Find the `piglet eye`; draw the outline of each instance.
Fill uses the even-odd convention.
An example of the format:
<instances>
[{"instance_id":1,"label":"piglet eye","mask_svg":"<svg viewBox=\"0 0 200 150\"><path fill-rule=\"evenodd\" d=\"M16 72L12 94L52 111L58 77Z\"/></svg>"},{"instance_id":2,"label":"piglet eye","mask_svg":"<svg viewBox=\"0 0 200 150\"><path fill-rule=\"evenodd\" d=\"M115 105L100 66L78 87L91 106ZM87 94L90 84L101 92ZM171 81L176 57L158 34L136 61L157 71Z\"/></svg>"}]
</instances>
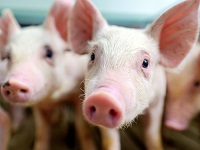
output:
<instances>
[{"instance_id":1,"label":"piglet eye","mask_svg":"<svg viewBox=\"0 0 200 150\"><path fill-rule=\"evenodd\" d=\"M147 59L144 59L142 65L143 68L147 68L149 64Z\"/></svg>"},{"instance_id":2,"label":"piglet eye","mask_svg":"<svg viewBox=\"0 0 200 150\"><path fill-rule=\"evenodd\" d=\"M50 58L54 57L53 56L53 52L50 46L45 46L45 57Z\"/></svg>"},{"instance_id":3,"label":"piglet eye","mask_svg":"<svg viewBox=\"0 0 200 150\"><path fill-rule=\"evenodd\" d=\"M95 60L95 56L94 51L91 55L91 61L94 61Z\"/></svg>"}]
</instances>

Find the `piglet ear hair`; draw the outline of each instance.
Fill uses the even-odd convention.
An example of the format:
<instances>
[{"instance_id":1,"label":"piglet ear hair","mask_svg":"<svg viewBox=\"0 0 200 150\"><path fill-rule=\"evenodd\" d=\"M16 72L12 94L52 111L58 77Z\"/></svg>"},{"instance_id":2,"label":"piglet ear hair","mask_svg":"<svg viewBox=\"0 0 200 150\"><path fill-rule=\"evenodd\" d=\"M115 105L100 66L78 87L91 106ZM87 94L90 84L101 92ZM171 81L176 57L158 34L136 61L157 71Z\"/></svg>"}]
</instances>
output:
<instances>
[{"instance_id":1,"label":"piglet ear hair","mask_svg":"<svg viewBox=\"0 0 200 150\"><path fill-rule=\"evenodd\" d=\"M188 53L190 50L194 45L197 39L198 33L198 22L199 18L198 13L199 4L199 0L186 0L176 5L167 11L163 14L148 28L147 29L147 33L151 35L156 41L158 41L160 53L160 64L166 67L173 68L178 66Z\"/></svg>"},{"instance_id":2,"label":"piglet ear hair","mask_svg":"<svg viewBox=\"0 0 200 150\"><path fill-rule=\"evenodd\" d=\"M20 30L20 26L13 15L12 11L8 9L7 9L5 10L4 10L0 19L0 48L2 48L8 41L11 36L15 34Z\"/></svg>"},{"instance_id":3,"label":"piglet ear hair","mask_svg":"<svg viewBox=\"0 0 200 150\"><path fill-rule=\"evenodd\" d=\"M73 1L71 0L55 0L55 1L48 14L44 23L44 27L48 28L48 29L53 31L57 31L59 34L63 39L63 40L67 42L68 35L67 28L68 20L70 13L71 10L73 5Z\"/></svg>"},{"instance_id":4,"label":"piglet ear hair","mask_svg":"<svg viewBox=\"0 0 200 150\"><path fill-rule=\"evenodd\" d=\"M107 23L105 19L102 16L98 9L88 0L77 0L74 7L73 7L69 21L68 27L69 35L69 39L68 37L70 48L73 50L77 53L81 54L86 53L86 47L87 41L89 41L93 39L97 33L104 29L107 25Z\"/></svg>"}]
</instances>

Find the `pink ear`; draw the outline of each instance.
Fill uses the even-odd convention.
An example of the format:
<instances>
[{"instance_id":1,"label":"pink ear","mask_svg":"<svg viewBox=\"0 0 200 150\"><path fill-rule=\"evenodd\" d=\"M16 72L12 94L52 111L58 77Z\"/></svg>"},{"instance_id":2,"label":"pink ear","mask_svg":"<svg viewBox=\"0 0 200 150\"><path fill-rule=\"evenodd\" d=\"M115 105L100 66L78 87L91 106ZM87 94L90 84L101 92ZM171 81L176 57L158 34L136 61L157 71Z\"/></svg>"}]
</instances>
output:
<instances>
[{"instance_id":1,"label":"pink ear","mask_svg":"<svg viewBox=\"0 0 200 150\"><path fill-rule=\"evenodd\" d=\"M77 1L73 9L72 8L71 16L69 20L69 43L71 48L76 52L82 54L80 53L85 53L85 49L86 43L87 41L92 39L98 31L99 31L108 24L106 22L104 19L101 15L97 8L88 0L77 0Z\"/></svg>"},{"instance_id":2,"label":"pink ear","mask_svg":"<svg viewBox=\"0 0 200 150\"><path fill-rule=\"evenodd\" d=\"M163 65L167 67L175 67L180 64L180 63L188 53L193 46L196 41L198 34L198 14L199 0L186 0L176 5L167 11L158 18L152 25L149 29L148 32L150 32L151 36L159 42L160 54L161 52L160 63Z\"/></svg>"},{"instance_id":3,"label":"pink ear","mask_svg":"<svg viewBox=\"0 0 200 150\"><path fill-rule=\"evenodd\" d=\"M1 48L6 44L9 39L11 35L15 34L16 32L20 30L20 26L19 25L15 19L11 11L12 10L8 10L8 9L4 11L0 19L0 48Z\"/></svg>"},{"instance_id":4,"label":"pink ear","mask_svg":"<svg viewBox=\"0 0 200 150\"><path fill-rule=\"evenodd\" d=\"M55 0L55 1L47 16L47 17L44 23L44 26L52 30L57 30L62 38L66 41L67 41L67 28L68 20L71 9L73 5L72 0Z\"/></svg>"}]
</instances>

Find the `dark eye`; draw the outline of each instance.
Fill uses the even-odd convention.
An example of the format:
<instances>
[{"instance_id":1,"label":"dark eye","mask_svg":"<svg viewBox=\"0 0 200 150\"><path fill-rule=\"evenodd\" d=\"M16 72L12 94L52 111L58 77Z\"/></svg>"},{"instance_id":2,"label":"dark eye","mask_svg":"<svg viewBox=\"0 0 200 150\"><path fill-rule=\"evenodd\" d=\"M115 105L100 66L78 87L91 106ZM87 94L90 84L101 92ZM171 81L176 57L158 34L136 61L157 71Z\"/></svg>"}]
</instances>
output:
<instances>
[{"instance_id":1,"label":"dark eye","mask_svg":"<svg viewBox=\"0 0 200 150\"><path fill-rule=\"evenodd\" d=\"M93 52L91 55L91 61L94 61L95 59L95 54Z\"/></svg>"},{"instance_id":2,"label":"dark eye","mask_svg":"<svg viewBox=\"0 0 200 150\"><path fill-rule=\"evenodd\" d=\"M200 86L200 82L199 81L195 81L194 84L195 87L199 87Z\"/></svg>"},{"instance_id":3,"label":"dark eye","mask_svg":"<svg viewBox=\"0 0 200 150\"><path fill-rule=\"evenodd\" d=\"M142 65L143 68L147 68L149 64L147 59L144 59Z\"/></svg>"},{"instance_id":4,"label":"dark eye","mask_svg":"<svg viewBox=\"0 0 200 150\"><path fill-rule=\"evenodd\" d=\"M53 52L51 48L52 47L46 46L45 47L45 57L50 58L54 57L53 56Z\"/></svg>"}]
</instances>

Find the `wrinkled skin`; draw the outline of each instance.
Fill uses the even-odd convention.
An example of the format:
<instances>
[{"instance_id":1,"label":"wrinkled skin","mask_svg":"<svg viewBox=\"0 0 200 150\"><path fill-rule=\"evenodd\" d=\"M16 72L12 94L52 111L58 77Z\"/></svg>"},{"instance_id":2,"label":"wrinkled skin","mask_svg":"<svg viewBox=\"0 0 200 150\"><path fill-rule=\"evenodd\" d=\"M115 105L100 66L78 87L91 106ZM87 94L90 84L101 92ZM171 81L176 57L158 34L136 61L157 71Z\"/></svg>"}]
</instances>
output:
<instances>
[{"instance_id":1,"label":"wrinkled skin","mask_svg":"<svg viewBox=\"0 0 200 150\"><path fill-rule=\"evenodd\" d=\"M200 111L200 68L200 46L199 41L192 50L190 54L184 62L180 67L179 71L171 70L167 71L167 96L166 101L165 120L165 125L170 128L181 131L187 129L187 128L191 121Z\"/></svg>"},{"instance_id":2,"label":"wrinkled skin","mask_svg":"<svg viewBox=\"0 0 200 150\"><path fill-rule=\"evenodd\" d=\"M147 149L162 149L160 132L160 128L163 110L163 106L166 89L166 80L164 67L173 68L178 66L188 53L195 42L198 34L198 10L199 0L185 1L176 5L161 15L158 19L145 29L132 29L116 26L109 26L96 7L89 0L77 0L69 21L69 43L72 49L79 54L86 53L90 56L90 60L88 64L88 70L85 79L85 98L83 102L83 114L87 121L92 124L109 128L119 128L132 122L138 116L146 111L145 126L145 140Z\"/></svg>"}]
</instances>

